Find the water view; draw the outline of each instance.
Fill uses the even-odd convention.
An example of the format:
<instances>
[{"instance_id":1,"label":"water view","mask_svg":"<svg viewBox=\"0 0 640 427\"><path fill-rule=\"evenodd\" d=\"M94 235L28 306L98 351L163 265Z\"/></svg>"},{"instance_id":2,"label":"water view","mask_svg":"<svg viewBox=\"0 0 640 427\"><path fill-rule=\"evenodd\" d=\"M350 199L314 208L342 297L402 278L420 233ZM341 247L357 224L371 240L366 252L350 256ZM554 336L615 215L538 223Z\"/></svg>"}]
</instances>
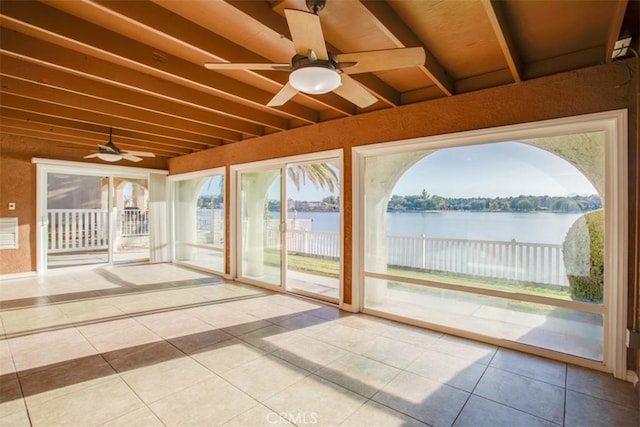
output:
<instances>
[{"instance_id":1,"label":"water view","mask_svg":"<svg viewBox=\"0 0 640 427\"><path fill-rule=\"evenodd\" d=\"M580 217L583 213L562 213L540 212L523 213L511 212L478 212L456 211L442 211L440 212L387 212L387 234L397 236L419 236L423 235L434 238L442 238L507 241L514 239L519 242L558 244L562 243L567 232L576 219ZM310 220L310 231L339 231L340 212L296 212L298 220ZM290 219L293 214L289 213Z\"/></svg>"}]
</instances>

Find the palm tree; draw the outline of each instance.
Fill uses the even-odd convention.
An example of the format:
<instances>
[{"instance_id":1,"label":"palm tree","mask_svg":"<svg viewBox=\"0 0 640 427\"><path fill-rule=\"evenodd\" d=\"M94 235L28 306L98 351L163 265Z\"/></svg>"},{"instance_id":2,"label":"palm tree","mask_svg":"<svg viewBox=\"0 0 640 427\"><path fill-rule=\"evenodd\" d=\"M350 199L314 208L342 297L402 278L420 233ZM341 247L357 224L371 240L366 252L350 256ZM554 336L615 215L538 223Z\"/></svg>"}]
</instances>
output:
<instances>
[{"instance_id":1,"label":"palm tree","mask_svg":"<svg viewBox=\"0 0 640 427\"><path fill-rule=\"evenodd\" d=\"M291 165L287 168L287 172L290 178L299 191L301 184L306 184L307 179L317 188L327 189L333 193L339 186L339 182L338 173L335 167L328 163L314 163L310 164Z\"/></svg>"}]
</instances>

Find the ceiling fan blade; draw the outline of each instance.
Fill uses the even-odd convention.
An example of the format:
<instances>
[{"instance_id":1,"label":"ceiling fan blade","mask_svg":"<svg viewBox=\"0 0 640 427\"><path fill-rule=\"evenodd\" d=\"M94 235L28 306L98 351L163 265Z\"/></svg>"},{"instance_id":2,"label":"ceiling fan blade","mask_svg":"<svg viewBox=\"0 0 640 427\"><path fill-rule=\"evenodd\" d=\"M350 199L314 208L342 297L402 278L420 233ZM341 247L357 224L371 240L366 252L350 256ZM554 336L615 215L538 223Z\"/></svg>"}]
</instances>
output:
<instances>
[{"instance_id":1,"label":"ceiling fan blade","mask_svg":"<svg viewBox=\"0 0 640 427\"><path fill-rule=\"evenodd\" d=\"M362 85L346 74L342 74L341 77L342 84L334 90L335 93L346 99L361 108L365 108L375 103L378 99L367 91Z\"/></svg>"},{"instance_id":2,"label":"ceiling fan blade","mask_svg":"<svg viewBox=\"0 0 640 427\"><path fill-rule=\"evenodd\" d=\"M425 53L423 47L415 47L411 48L404 48L359 52L339 54L335 56L338 63L347 62L357 62L357 65L343 69L344 73L351 74L380 71L392 69L411 67L424 65L425 61Z\"/></svg>"},{"instance_id":3,"label":"ceiling fan blade","mask_svg":"<svg viewBox=\"0 0 640 427\"><path fill-rule=\"evenodd\" d=\"M82 157L85 158L94 158L98 157L98 154L100 153L95 153Z\"/></svg>"},{"instance_id":4,"label":"ceiling fan blade","mask_svg":"<svg viewBox=\"0 0 640 427\"><path fill-rule=\"evenodd\" d=\"M119 151L116 146L115 150L112 142L109 142L109 144L105 145L98 144L99 149L114 153L114 154L118 154L119 152Z\"/></svg>"},{"instance_id":5,"label":"ceiling fan blade","mask_svg":"<svg viewBox=\"0 0 640 427\"><path fill-rule=\"evenodd\" d=\"M271 99L267 105L268 107L280 106L284 104L295 95L299 92L293 87L288 81L277 94Z\"/></svg>"},{"instance_id":6,"label":"ceiling fan blade","mask_svg":"<svg viewBox=\"0 0 640 427\"><path fill-rule=\"evenodd\" d=\"M128 154L139 157L155 157L155 154L151 152L140 151L128 150L123 150L122 153L124 154Z\"/></svg>"},{"instance_id":7,"label":"ceiling fan blade","mask_svg":"<svg viewBox=\"0 0 640 427\"><path fill-rule=\"evenodd\" d=\"M266 70L287 71L291 71L291 64L281 64L275 63L271 64L263 63L204 63L205 68L212 70Z\"/></svg>"},{"instance_id":8,"label":"ceiling fan blade","mask_svg":"<svg viewBox=\"0 0 640 427\"><path fill-rule=\"evenodd\" d=\"M284 11L291 34L292 40L294 44L297 54L307 57L310 49L314 52L318 59L325 60L329 59L319 17L312 13L304 11L292 9L285 9Z\"/></svg>"},{"instance_id":9,"label":"ceiling fan blade","mask_svg":"<svg viewBox=\"0 0 640 427\"><path fill-rule=\"evenodd\" d=\"M142 161L142 157L138 157L129 153L121 153L122 158L130 161L137 162Z\"/></svg>"}]
</instances>

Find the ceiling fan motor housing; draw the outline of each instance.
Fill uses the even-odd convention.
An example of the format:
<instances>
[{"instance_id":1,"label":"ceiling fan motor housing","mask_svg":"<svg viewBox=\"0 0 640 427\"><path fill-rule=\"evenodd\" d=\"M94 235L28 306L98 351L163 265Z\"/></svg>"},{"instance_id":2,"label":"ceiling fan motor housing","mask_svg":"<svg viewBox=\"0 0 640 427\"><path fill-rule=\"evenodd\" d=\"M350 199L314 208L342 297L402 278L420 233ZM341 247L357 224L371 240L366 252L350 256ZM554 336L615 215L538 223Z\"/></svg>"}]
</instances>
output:
<instances>
[{"instance_id":1,"label":"ceiling fan motor housing","mask_svg":"<svg viewBox=\"0 0 640 427\"><path fill-rule=\"evenodd\" d=\"M317 59L313 60L301 55L295 55L292 60L292 71L289 77L289 83L296 89L301 92L309 94L324 94L332 91L338 87L341 81L339 73L336 70L336 65L334 61Z\"/></svg>"}]
</instances>

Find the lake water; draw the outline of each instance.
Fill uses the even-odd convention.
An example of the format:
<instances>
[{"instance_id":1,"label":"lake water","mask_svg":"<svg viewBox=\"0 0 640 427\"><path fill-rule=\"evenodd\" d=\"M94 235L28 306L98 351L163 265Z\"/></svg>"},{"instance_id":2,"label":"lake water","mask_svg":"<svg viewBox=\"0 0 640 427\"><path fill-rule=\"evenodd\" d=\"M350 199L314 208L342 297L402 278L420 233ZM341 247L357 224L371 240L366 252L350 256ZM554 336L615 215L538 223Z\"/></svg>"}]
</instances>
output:
<instances>
[{"instance_id":1,"label":"lake water","mask_svg":"<svg viewBox=\"0 0 640 427\"><path fill-rule=\"evenodd\" d=\"M436 238L456 238L474 240L485 240L508 241L514 239L521 242L561 244L567 232L576 219L583 214L575 213L568 214L543 212L527 213L494 212L445 211L441 212L387 212L387 234L399 236L418 236L423 235ZM312 219L311 230L316 231L338 231L340 218L338 212L297 212L297 219Z\"/></svg>"}]
</instances>

